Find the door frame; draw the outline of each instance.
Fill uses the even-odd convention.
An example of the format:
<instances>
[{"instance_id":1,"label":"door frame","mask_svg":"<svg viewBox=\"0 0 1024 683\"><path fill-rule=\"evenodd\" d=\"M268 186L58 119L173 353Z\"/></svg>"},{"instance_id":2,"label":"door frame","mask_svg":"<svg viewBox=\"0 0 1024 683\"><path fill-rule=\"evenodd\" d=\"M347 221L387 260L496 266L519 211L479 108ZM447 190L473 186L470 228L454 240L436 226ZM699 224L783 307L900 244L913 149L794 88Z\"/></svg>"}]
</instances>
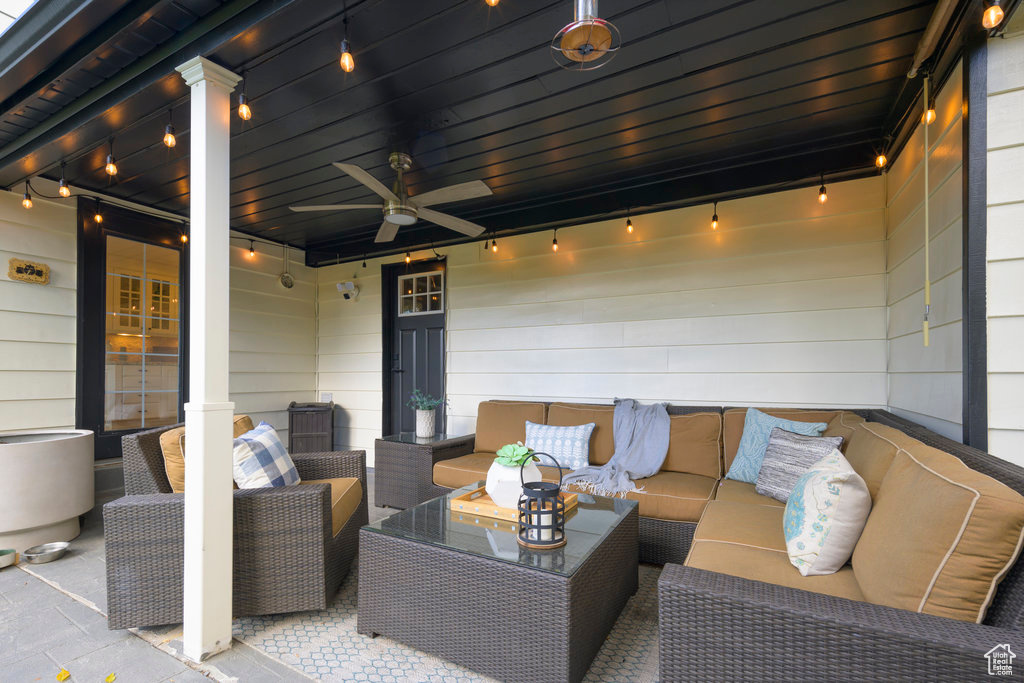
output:
<instances>
[{"instance_id":1,"label":"door frame","mask_svg":"<svg viewBox=\"0 0 1024 683\"><path fill-rule=\"evenodd\" d=\"M96 437L96 460L120 457L119 437L147 428L103 432L104 415L104 401L95 399L103 394L105 373L102 357L105 336L104 313L106 298L91 293L105 291L106 253L106 235L114 235L141 242L174 249L180 253L179 272L179 390L178 421L183 420L184 403L188 400L188 318L188 290L189 262L188 243L182 243L180 237L187 229L183 224L106 203L102 204L103 224L97 224L92 218L97 206L96 201L79 198L77 216L77 317L75 417L76 428L94 430ZM101 441L100 436L116 438L117 448L111 448L107 439Z\"/></svg>"},{"instance_id":2,"label":"door frame","mask_svg":"<svg viewBox=\"0 0 1024 683\"><path fill-rule=\"evenodd\" d=\"M443 308L445 345L441 360L442 384L446 395L447 376L446 372L448 290L446 257L416 260L408 264L403 262L381 265L382 319L382 437L394 434L391 410L391 397L394 390L394 378L391 360L394 353L394 325L392 321L397 315L397 279L402 275L426 272L440 271L444 272L444 303ZM442 425L447 426L446 402L439 407Z\"/></svg>"}]
</instances>

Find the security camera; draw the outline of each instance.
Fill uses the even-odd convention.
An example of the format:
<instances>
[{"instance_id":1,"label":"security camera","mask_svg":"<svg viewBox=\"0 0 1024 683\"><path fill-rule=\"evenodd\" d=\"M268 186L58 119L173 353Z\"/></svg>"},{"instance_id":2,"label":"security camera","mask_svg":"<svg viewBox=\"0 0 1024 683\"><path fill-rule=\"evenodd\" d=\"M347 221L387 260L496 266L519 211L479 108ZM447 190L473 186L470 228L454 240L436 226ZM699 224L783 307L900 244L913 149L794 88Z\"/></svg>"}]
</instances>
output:
<instances>
[{"instance_id":1,"label":"security camera","mask_svg":"<svg viewBox=\"0 0 1024 683\"><path fill-rule=\"evenodd\" d=\"M345 301L355 301L360 290L358 286L352 281L346 281L348 282L337 283L337 289L342 295Z\"/></svg>"}]
</instances>

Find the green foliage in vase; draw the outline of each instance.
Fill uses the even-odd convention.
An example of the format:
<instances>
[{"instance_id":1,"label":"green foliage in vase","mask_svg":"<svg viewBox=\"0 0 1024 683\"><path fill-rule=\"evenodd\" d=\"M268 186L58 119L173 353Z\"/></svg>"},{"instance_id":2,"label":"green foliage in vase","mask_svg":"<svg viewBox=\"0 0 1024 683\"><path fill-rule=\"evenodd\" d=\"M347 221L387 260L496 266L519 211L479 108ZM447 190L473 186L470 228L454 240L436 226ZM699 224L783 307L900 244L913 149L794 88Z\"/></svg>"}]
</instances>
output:
<instances>
[{"instance_id":1,"label":"green foliage in vase","mask_svg":"<svg viewBox=\"0 0 1024 683\"><path fill-rule=\"evenodd\" d=\"M529 460L538 460L533 455L534 451L520 443L514 444L507 444L499 449L496 454L495 462L504 466L519 467Z\"/></svg>"},{"instance_id":2,"label":"green foliage in vase","mask_svg":"<svg viewBox=\"0 0 1024 683\"><path fill-rule=\"evenodd\" d=\"M424 393L418 389L414 389L410 395L407 406L417 410L433 410L445 403L444 397L435 397Z\"/></svg>"}]
</instances>

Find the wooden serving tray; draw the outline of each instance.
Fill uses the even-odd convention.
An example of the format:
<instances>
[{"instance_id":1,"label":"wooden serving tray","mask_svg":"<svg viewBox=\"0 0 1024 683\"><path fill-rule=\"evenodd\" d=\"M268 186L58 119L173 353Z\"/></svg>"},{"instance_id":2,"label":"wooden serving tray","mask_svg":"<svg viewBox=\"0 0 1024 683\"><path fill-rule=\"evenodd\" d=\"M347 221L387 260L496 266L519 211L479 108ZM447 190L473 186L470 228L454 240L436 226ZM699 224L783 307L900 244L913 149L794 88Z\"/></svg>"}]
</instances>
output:
<instances>
[{"instance_id":1,"label":"wooden serving tray","mask_svg":"<svg viewBox=\"0 0 1024 683\"><path fill-rule=\"evenodd\" d=\"M497 506L486 492L485 487L481 487L450 499L450 508L453 512L457 512L491 518L501 519L513 522L518 522L518 508L504 508ZM577 505L578 497L576 493L563 491L559 495L564 500L566 514Z\"/></svg>"}]
</instances>

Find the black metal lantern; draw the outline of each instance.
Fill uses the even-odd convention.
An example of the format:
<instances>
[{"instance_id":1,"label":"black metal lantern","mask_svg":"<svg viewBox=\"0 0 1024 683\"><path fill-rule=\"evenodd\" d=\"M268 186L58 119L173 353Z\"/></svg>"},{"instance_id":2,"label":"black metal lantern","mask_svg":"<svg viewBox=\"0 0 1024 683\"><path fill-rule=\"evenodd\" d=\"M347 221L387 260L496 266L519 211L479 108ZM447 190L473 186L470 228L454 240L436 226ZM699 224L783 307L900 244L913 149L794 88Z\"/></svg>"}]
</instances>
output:
<instances>
[{"instance_id":1,"label":"black metal lantern","mask_svg":"<svg viewBox=\"0 0 1024 683\"><path fill-rule=\"evenodd\" d=\"M562 467L550 454L537 452L533 456L546 456L559 468L559 483L541 481L523 482L523 469L530 460L524 461L520 468L521 483L523 488L518 504L518 541L521 545L535 549L549 549L564 546L566 542L565 529L565 503L560 494L560 484L562 476Z\"/></svg>"}]
</instances>

